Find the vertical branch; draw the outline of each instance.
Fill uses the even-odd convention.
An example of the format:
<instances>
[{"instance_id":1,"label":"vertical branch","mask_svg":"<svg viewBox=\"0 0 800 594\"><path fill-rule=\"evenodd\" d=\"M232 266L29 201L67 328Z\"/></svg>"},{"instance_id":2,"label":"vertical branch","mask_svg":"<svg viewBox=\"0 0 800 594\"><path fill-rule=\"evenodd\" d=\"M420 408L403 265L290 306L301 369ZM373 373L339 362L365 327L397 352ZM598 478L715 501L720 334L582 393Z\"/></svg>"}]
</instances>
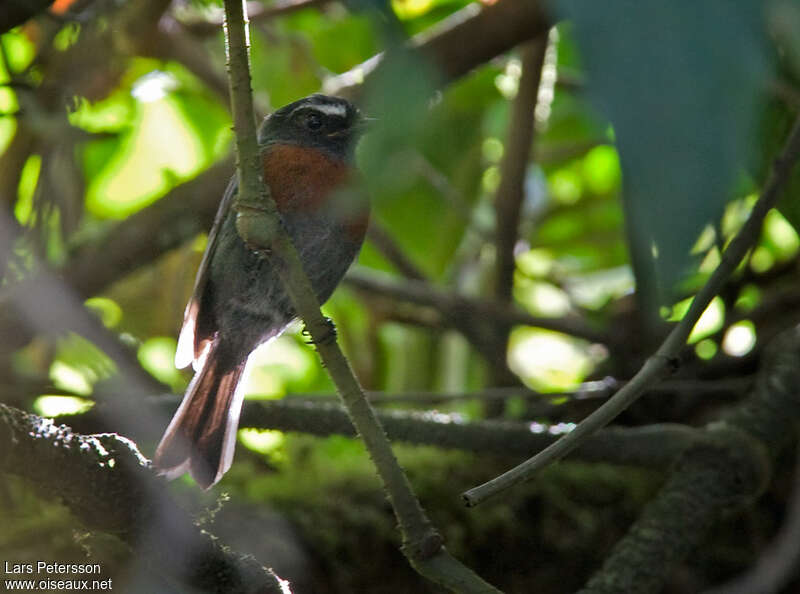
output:
<instances>
[{"instance_id":1,"label":"vertical branch","mask_svg":"<svg viewBox=\"0 0 800 594\"><path fill-rule=\"evenodd\" d=\"M522 71L517 94L512 104L504 155L500 165L500 181L495 197L496 228L494 236L495 248L495 272L494 295L496 302L506 304L512 301L513 282L515 267L514 249L518 239L518 231L524 194L525 177L534 137L534 113L548 39L547 33L522 45L520 52ZM506 358L507 346L511 325L505 324L497 326L492 338L494 358L490 372L492 385L499 386L517 385L518 381L507 365ZM494 401L487 404L487 416L499 416L502 412L502 402Z\"/></svg>"},{"instance_id":2,"label":"vertical branch","mask_svg":"<svg viewBox=\"0 0 800 594\"><path fill-rule=\"evenodd\" d=\"M225 0L225 22L231 95L237 141L237 153L240 188L234 207L237 211L237 231L248 246L270 259L270 263L279 275L346 407L351 420L366 446L390 500L403 536L403 552L417 571L429 579L458 592L471 593L499 592L451 556L442 545L441 537L429 521L396 459L383 429L336 341L330 322L321 314L319 303L292 242L280 224L275 204L264 185L253 117L243 0Z\"/></svg>"},{"instance_id":3,"label":"vertical branch","mask_svg":"<svg viewBox=\"0 0 800 594\"><path fill-rule=\"evenodd\" d=\"M247 24L242 1L226 0L224 26L230 95L236 142L236 166L238 181L238 192L233 206L237 212L236 228L243 240L250 245L257 242L267 247L276 234L279 220L276 206L263 179L260 150L258 146L253 107L249 55L249 39L247 33Z\"/></svg>"},{"instance_id":4,"label":"vertical branch","mask_svg":"<svg viewBox=\"0 0 800 594\"><path fill-rule=\"evenodd\" d=\"M525 176L534 137L534 113L548 39L547 33L523 45L520 52L522 71L517 94L513 102L504 156L500 165L500 181L495 198L496 226L495 240L496 260L496 275L494 292L496 300L500 302L507 302L511 300L515 267L514 250L518 237L518 230L522 203L524 199L524 188Z\"/></svg>"}]
</instances>

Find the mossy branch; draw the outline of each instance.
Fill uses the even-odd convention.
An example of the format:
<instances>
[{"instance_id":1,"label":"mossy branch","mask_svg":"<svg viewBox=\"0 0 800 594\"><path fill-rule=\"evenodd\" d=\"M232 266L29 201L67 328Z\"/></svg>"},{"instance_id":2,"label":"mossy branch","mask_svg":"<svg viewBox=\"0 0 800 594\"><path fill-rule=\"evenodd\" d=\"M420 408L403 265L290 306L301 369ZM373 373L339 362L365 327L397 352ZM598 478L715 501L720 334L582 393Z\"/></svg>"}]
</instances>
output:
<instances>
[{"instance_id":1,"label":"mossy branch","mask_svg":"<svg viewBox=\"0 0 800 594\"><path fill-rule=\"evenodd\" d=\"M234 553L222 546L213 536L197 527L190 516L170 498L164 480L156 477L134 443L115 434L80 435L65 425L56 425L53 421L0 404L0 472L16 475L24 479L45 498L58 497L87 528L113 534L132 546L152 568L191 591L284 594L283 582L270 570L263 567L250 556Z\"/></svg>"},{"instance_id":2,"label":"mossy branch","mask_svg":"<svg viewBox=\"0 0 800 594\"><path fill-rule=\"evenodd\" d=\"M771 477L773 458L795 438L800 414L800 397L796 389L800 381L800 368L796 365L800 355L800 328L796 327L783 333L769 345L756 383L750 396L716 423L709 425L700 439L679 458L666 484L623 539L617 544L600 571L592 577L581 594L647 593L660 591L674 568L696 548L712 525L726 513L750 503L764 491Z\"/></svg>"},{"instance_id":3,"label":"mossy branch","mask_svg":"<svg viewBox=\"0 0 800 594\"><path fill-rule=\"evenodd\" d=\"M552 444L564 430L564 426L525 422L496 420L464 422L459 416L428 411L388 410L378 408L376 413L389 438L394 442L459 450L480 454L523 458ZM611 427L595 434L575 452L573 459L584 462L599 462L666 470L683 451L698 442L704 434L701 429L673 423L664 423L635 427ZM288 397L277 400L245 400L239 426L252 429L302 433L322 437L333 435L356 437L356 433L345 408L322 397L306 399ZM115 403L109 406L100 403L87 412L60 416L56 419L86 433L112 429L116 419L135 414L145 407L149 415L167 415L178 406L180 397L150 397L135 404ZM138 440L159 438L159 433L137 435Z\"/></svg>"}]
</instances>

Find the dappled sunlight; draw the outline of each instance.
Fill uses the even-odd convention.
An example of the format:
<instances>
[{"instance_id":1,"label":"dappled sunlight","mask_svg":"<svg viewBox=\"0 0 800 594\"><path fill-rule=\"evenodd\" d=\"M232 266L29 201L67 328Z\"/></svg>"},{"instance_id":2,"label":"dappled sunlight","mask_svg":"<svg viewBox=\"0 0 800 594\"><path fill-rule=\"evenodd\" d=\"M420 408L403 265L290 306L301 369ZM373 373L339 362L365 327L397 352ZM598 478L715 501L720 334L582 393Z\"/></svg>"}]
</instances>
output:
<instances>
[{"instance_id":1,"label":"dappled sunlight","mask_svg":"<svg viewBox=\"0 0 800 594\"><path fill-rule=\"evenodd\" d=\"M16 218L21 224L26 225L32 223L34 194L41 169L41 155L31 155L26 162L21 171L16 204L15 203L14 214Z\"/></svg>"},{"instance_id":2,"label":"dappled sunlight","mask_svg":"<svg viewBox=\"0 0 800 594\"><path fill-rule=\"evenodd\" d=\"M279 431L262 430L252 429L239 429L238 434L239 441L247 448L255 452L266 455L274 455L284 446L285 438L285 434Z\"/></svg>"},{"instance_id":3,"label":"dappled sunlight","mask_svg":"<svg viewBox=\"0 0 800 594\"><path fill-rule=\"evenodd\" d=\"M158 70L154 70L143 76L134 83L130 94L137 100L144 103L159 101L167 97L167 95L178 87L178 83L175 78L169 73Z\"/></svg>"},{"instance_id":4,"label":"dappled sunlight","mask_svg":"<svg viewBox=\"0 0 800 594\"><path fill-rule=\"evenodd\" d=\"M429 11L435 4L434 0L392 0L391 3L392 7L399 18L408 19L420 16Z\"/></svg>"},{"instance_id":5,"label":"dappled sunlight","mask_svg":"<svg viewBox=\"0 0 800 594\"><path fill-rule=\"evenodd\" d=\"M49 368L49 376L56 387L78 395L88 395L92 393L94 384L111 376L116 372L116 365L107 355L88 340L74 333L70 333L58 339L55 357Z\"/></svg>"},{"instance_id":6,"label":"dappled sunlight","mask_svg":"<svg viewBox=\"0 0 800 594\"><path fill-rule=\"evenodd\" d=\"M529 328L518 328L511 334L508 359L510 368L527 384L536 389L544 391L564 390L575 386L581 382L594 366L595 362L592 355L584 342L559 333Z\"/></svg>"},{"instance_id":7,"label":"dappled sunlight","mask_svg":"<svg viewBox=\"0 0 800 594\"><path fill-rule=\"evenodd\" d=\"M568 314L571 308L569 296L560 288L550 283L521 279L516 283L514 294L516 299L534 314L551 317L556 317Z\"/></svg>"},{"instance_id":8,"label":"dappled sunlight","mask_svg":"<svg viewBox=\"0 0 800 594\"><path fill-rule=\"evenodd\" d=\"M140 104L131 134L124 140L121 148L89 185L87 195L87 208L97 216L104 217L121 218L145 206L174 184L177 178L187 178L205 164L201 147L193 132L187 127L175 104L169 97Z\"/></svg>"},{"instance_id":9,"label":"dappled sunlight","mask_svg":"<svg viewBox=\"0 0 800 594\"><path fill-rule=\"evenodd\" d=\"M94 406L94 402L86 399L71 396L51 395L43 395L36 398L33 404L34 411L38 414L47 417L55 417L60 415L79 414L87 411Z\"/></svg>"},{"instance_id":10,"label":"dappled sunlight","mask_svg":"<svg viewBox=\"0 0 800 594\"><path fill-rule=\"evenodd\" d=\"M702 339L695 346L695 352L698 357L703 360L710 360L718 353L719 348L716 342L711 339Z\"/></svg>"},{"instance_id":11,"label":"dappled sunlight","mask_svg":"<svg viewBox=\"0 0 800 594\"><path fill-rule=\"evenodd\" d=\"M688 340L690 344L695 343L704 338L718 331L723 326L725 318L725 306L723 300L719 297L715 297L702 314L697 322L694 326ZM674 305L671 312L667 319L672 322L680 321L684 317L694 298L687 298Z\"/></svg>"},{"instance_id":12,"label":"dappled sunlight","mask_svg":"<svg viewBox=\"0 0 800 594\"><path fill-rule=\"evenodd\" d=\"M621 170L617 149L609 145L600 145L590 150L584 158L582 171L584 183L591 192L598 195L606 195L618 189L621 183Z\"/></svg>"},{"instance_id":13,"label":"dappled sunlight","mask_svg":"<svg viewBox=\"0 0 800 594\"><path fill-rule=\"evenodd\" d=\"M528 428L531 433L542 434L544 433L552 435L562 435L571 432L576 426L576 424L568 422L566 423L562 422L551 424L544 424L536 422L532 422L528 424Z\"/></svg>"},{"instance_id":14,"label":"dappled sunlight","mask_svg":"<svg viewBox=\"0 0 800 594\"><path fill-rule=\"evenodd\" d=\"M153 375L159 381L169 386L175 391L180 391L186 387L186 381L182 372L175 368L175 353L177 346L176 338L162 336L149 338L142 342L137 351L138 358L144 369Z\"/></svg>"},{"instance_id":15,"label":"dappled sunlight","mask_svg":"<svg viewBox=\"0 0 800 594\"><path fill-rule=\"evenodd\" d=\"M52 363L50 370L50 378L57 387L76 394L87 395L91 394L92 390L92 383L87 379L86 374L74 367L57 360Z\"/></svg>"},{"instance_id":16,"label":"dappled sunlight","mask_svg":"<svg viewBox=\"0 0 800 594\"><path fill-rule=\"evenodd\" d=\"M629 265L578 275L574 275L569 278L566 283L570 296L579 306L598 309L612 300L632 293L634 289L634 275Z\"/></svg>"},{"instance_id":17,"label":"dappled sunlight","mask_svg":"<svg viewBox=\"0 0 800 594\"><path fill-rule=\"evenodd\" d=\"M257 348L250 357L249 364L249 375L244 381L243 392L251 398L273 398L282 396L286 393L288 385L293 382L301 381L312 373L316 368L317 362L315 353L309 349L302 348L292 336L285 335L271 340Z\"/></svg>"},{"instance_id":18,"label":"dappled sunlight","mask_svg":"<svg viewBox=\"0 0 800 594\"><path fill-rule=\"evenodd\" d=\"M800 239L797 232L781 213L773 209L767 215L764 225L764 234L767 241L767 246L771 248L775 253L775 258L781 261L788 260L796 255L800 246Z\"/></svg>"},{"instance_id":19,"label":"dappled sunlight","mask_svg":"<svg viewBox=\"0 0 800 594\"><path fill-rule=\"evenodd\" d=\"M754 347L756 343L756 338L755 328L752 322L748 320L745 320L732 325L726 332L722 342L722 348L726 354L731 356L740 357L749 353Z\"/></svg>"},{"instance_id":20,"label":"dappled sunlight","mask_svg":"<svg viewBox=\"0 0 800 594\"><path fill-rule=\"evenodd\" d=\"M547 3L542 0L391 0L387 3L284 0L261 2L59 2L49 7L16 1L26 20L0 26L0 189L7 211L0 218L0 444L1 551L10 561L91 557L126 591L231 591L231 578L249 590L311 592L413 592L430 587L452 590L563 593L631 577L632 590L705 589L766 553L786 514L790 457L777 446L793 440L800 331L796 332L800 251L800 166L800 120L795 125L800 52L787 23L800 22L800 8L780 23L755 0L732 3ZM260 187L259 164L279 211L245 200ZM336 332L324 333L307 281ZM691 542L708 543L700 562L685 563ZM666 538L639 542L642 518ZM118 455L130 443L115 434L129 436L149 459ZM188 320L181 345L187 367L175 369L179 328ZM254 143L249 125L272 113ZM295 264L288 243L295 244L308 280ZM739 515L724 514L729 500L742 503ZM649 565L666 554L675 567Z\"/></svg>"},{"instance_id":21,"label":"dappled sunlight","mask_svg":"<svg viewBox=\"0 0 800 594\"><path fill-rule=\"evenodd\" d=\"M118 325L122 319L123 315L122 309L116 302L109 298L105 297L93 297L85 301L85 306L98 315L104 325L108 328L112 328Z\"/></svg>"}]
</instances>

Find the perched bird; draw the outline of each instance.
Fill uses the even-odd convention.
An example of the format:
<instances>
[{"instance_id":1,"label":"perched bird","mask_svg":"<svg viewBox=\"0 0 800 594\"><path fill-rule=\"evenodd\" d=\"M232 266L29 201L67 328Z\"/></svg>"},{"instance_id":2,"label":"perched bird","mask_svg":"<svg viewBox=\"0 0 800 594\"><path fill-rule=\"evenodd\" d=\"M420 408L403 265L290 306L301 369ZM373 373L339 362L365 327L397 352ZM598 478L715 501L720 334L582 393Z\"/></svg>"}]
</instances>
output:
<instances>
[{"instance_id":1,"label":"perched bird","mask_svg":"<svg viewBox=\"0 0 800 594\"><path fill-rule=\"evenodd\" d=\"M180 369L192 363L195 373L183 399L158 446L152 464L170 479L188 471L204 489L219 481L232 462L242 401L241 384L248 357L256 347L281 333L297 314L269 260L249 249L237 233L233 203L238 187L235 176L226 190L208 238L208 244L195 280L193 294L186 308L175 361ZM299 253L305 271L320 302L327 300L360 250L368 223L369 205L363 193L353 190L355 144L363 128L363 119L356 107L344 99L315 94L280 108L265 119L259 131L264 176L283 223Z\"/></svg>"}]
</instances>

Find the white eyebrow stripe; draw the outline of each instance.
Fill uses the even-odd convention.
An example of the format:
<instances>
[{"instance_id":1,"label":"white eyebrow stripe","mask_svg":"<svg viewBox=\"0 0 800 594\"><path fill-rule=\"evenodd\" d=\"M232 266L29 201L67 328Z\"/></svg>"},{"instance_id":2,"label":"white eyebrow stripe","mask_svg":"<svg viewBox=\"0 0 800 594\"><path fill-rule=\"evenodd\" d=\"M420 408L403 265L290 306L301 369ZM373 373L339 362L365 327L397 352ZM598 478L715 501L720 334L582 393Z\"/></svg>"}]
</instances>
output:
<instances>
[{"instance_id":1,"label":"white eyebrow stripe","mask_svg":"<svg viewBox=\"0 0 800 594\"><path fill-rule=\"evenodd\" d=\"M313 105L309 107L316 110L326 115L330 116L334 116L338 117L345 118L347 114L347 109L345 105L341 104L323 104L319 105Z\"/></svg>"}]
</instances>

